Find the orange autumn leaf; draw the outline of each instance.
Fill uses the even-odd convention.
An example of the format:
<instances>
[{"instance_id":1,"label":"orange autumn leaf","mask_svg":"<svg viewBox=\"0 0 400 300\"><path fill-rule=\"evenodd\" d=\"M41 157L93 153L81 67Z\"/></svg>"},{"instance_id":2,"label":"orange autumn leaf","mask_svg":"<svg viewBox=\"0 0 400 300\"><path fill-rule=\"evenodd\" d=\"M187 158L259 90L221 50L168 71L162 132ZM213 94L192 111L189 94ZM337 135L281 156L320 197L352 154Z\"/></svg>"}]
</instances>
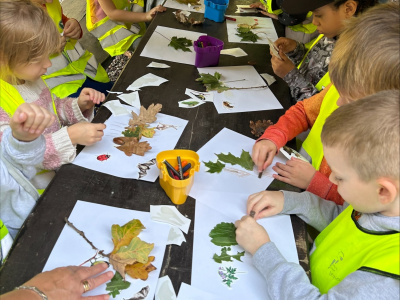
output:
<instances>
[{"instance_id":1,"label":"orange autumn leaf","mask_svg":"<svg viewBox=\"0 0 400 300\"><path fill-rule=\"evenodd\" d=\"M155 267L150 263L154 261L155 257L153 256L149 256L148 258L148 262L144 264L138 262L131 265L127 265L125 269L125 272L130 276L135 279L147 280L148 279L148 275L151 271L156 270L156 267Z\"/></svg>"}]
</instances>

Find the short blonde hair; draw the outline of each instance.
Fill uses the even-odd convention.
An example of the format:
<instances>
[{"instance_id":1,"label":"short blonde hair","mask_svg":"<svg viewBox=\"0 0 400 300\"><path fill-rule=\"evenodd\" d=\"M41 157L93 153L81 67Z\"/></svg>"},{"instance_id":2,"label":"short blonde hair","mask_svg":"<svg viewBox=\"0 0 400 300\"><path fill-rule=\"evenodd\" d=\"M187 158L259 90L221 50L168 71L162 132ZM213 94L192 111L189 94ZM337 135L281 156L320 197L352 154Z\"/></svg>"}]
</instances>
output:
<instances>
[{"instance_id":1,"label":"short blonde hair","mask_svg":"<svg viewBox=\"0 0 400 300\"><path fill-rule=\"evenodd\" d=\"M381 4L369 9L364 13L357 17L349 19L334 48L329 66L329 71L331 80L342 97L348 97L354 100L383 90L396 89L400 89L400 72L399 57L400 49L399 39L400 41L399 7L398 3L389 3L387 4Z\"/></svg>"},{"instance_id":2,"label":"short blonde hair","mask_svg":"<svg viewBox=\"0 0 400 300\"><path fill-rule=\"evenodd\" d=\"M400 90L390 90L388 91L382 91L338 108L326 120L321 135L321 139L324 146L329 147L337 147L343 150L347 161L358 174L360 179L366 182L381 177L388 177L399 180L400 152L400 131Z\"/></svg>"},{"instance_id":3,"label":"short blonde hair","mask_svg":"<svg viewBox=\"0 0 400 300\"><path fill-rule=\"evenodd\" d=\"M43 9L38 5L26 0L0 0L0 79L6 79L12 83L15 83L16 79L13 72L17 65L24 65L35 62L46 56L59 52L60 46L60 35L53 21Z\"/></svg>"}]
</instances>

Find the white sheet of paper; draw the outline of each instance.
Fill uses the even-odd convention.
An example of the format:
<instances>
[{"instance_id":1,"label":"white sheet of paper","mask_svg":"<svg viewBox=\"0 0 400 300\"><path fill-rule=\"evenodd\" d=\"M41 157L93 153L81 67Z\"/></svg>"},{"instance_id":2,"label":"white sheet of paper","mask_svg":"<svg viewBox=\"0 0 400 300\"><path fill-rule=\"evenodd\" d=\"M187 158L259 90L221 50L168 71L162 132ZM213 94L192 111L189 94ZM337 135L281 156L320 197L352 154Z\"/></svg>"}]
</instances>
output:
<instances>
[{"instance_id":1,"label":"white sheet of paper","mask_svg":"<svg viewBox=\"0 0 400 300\"><path fill-rule=\"evenodd\" d=\"M270 85L276 81L276 79L274 78L275 77L267 73L262 73L259 75L263 78L264 78L268 85Z\"/></svg>"},{"instance_id":2,"label":"white sheet of paper","mask_svg":"<svg viewBox=\"0 0 400 300\"><path fill-rule=\"evenodd\" d=\"M221 74L221 80L225 86L238 88L259 87L263 87L265 88L260 88L237 90L230 90L220 93L214 91L214 104L219 114L226 113L231 113L266 110L280 109L284 108L282 106L263 80L253 66L244 65L244 66L213 67L203 68L198 68L199 73L206 73L213 74L217 72Z\"/></svg>"},{"instance_id":3,"label":"white sheet of paper","mask_svg":"<svg viewBox=\"0 0 400 300\"><path fill-rule=\"evenodd\" d=\"M182 281L179 291L178 295L177 300L219 300L219 298L211 293L206 292L200 289L194 287L183 282Z\"/></svg>"},{"instance_id":4,"label":"white sheet of paper","mask_svg":"<svg viewBox=\"0 0 400 300\"><path fill-rule=\"evenodd\" d=\"M107 101L103 106L110 110L113 115L115 116L126 115L130 114L130 111L122 104L121 104L119 100L114 100L110 101Z\"/></svg>"},{"instance_id":5,"label":"white sheet of paper","mask_svg":"<svg viewBox=\"0 0 400 300\"><path fill-rule=\"evenodd\" d=\"M218 157L214 154L224 153L228 155L228 151L239 158L243 149L251 154L255 140L252 139L226 128L224 128L203 146L197 152L200 158L201 163L200 170L194 176L194 183L189 195L197 200L205 191L213 191L239 193L243 193L249 195L266 189L273 180L272 175L276 173L271 167L277 162L285 163L287 159L281 154L276 155L271 165L264 171L262 178L258 179L258 171L255 165L253 171L249 171L237 165L225 164L226 167L233 168L239 171L246 172L248 176L241 177L234 173L223 170L221 173L212 173L206 172L207 168L203 163L210 161L216 162Z\"/></svg>"},{"instance_id":6,"label":"white sheet of paper","mask_svg":"<svg viewBox=\"0 0 400 300\"><path fill-rule=\"evenodd\" d=\"M184 236L182 231L177 227L172 225L168 236L167 245L172 244L174 244L180 246L184 242L186 242L186 240Z\"/></svg>"},{"instance_id":7,"label":"white sheet of paper","mask_svg":"<svg viewBox=\"0 0 400 300\"><path fill-rule=\"evenodd\" d=\"M193 45L188 47L192 52L184 52L181 50L177 50L172 47L168 46L172 37L175 36L180 37L184 37L193 41L195 41L201 36L207 34L190 31L182 30L161 26L157 26L140 55L143 56L163 60L186 64L193 65L195 64L195 60L196 54L194 50Z\"/></svg>"},{"instance_id":8,"label":"white sheet of paper","mask_svg":"<svg viewBox=\"0 0 400 300\"><path fill-rule=\"evenodd\" d=\"M236 57L241 57L249 55L242 49L240 48L231 48L229 49L222 49L220 53L220 54L225 55L230 55Z\"/></svg>"},{"instance_id":9,"label":"white sheet of paper","mask_svg":"<svg viewBox=\"0 0 400 300\"><path fill-rule=\"evenodd\" d=\"M147 67L156 68L170 68L170 66L166 64L155 62L154 61L152 62L148 65L147 66Z\"/></svg>"},{"instance_id":10,"label":"white sheet of paper","mask_svg":"<svg viewBox=\"0 0 400 300\"><path fill-rule=\"evenodd\" d=\"M128 104L135 107L140 109L141 105L139 94L139 93L140 92L136 91L128 94L121 94L117 96L119 98L124 101Z\"/></svg>"},{"instance_id":11,"label":"white sheet of paper","mask_svg":"<svg viewBox=\"0 0 400 300\"><path fill-rule=\"evenodd\" d=\"M214 254L221 255L221 247L213 244L209 235L210 231L218 224L222 222L234 222L246 214L246 202L248 194L238 193L222 193L207 191L196 198L195 222L192 269L192 286L214 294L222 300L263 299L269 299L265 283L265 279L262 275L252 264L252 257L248 252L243 256L240 262L234 259L230 262L217 263L212 258ZM292 228L290 217L286 215L280 215L259 220L258 223L267 229L270 237L285 258L291 262L298 263L297 251ZM231 267L236 268L236 276L239 280L234 280L230 288L222 282L222 279L218 273L221 266L222 268ZM227 252L233 254L244 251L239 245L231 246L231 251Z\"/></svg>"},{"instance_id":12,"label":"white sheet of paper","mask_svg":"<svg viewBox=\"0 0 400 300\"><path fill-rule=\"evenodd\" d=\"M193 12L205 13L204 12L205 8L204 4L204 0L201 0L199 1L201 5L200 6L196 5L196 6L191 5L189 6L185 4L178 3L177 1L173 0L167 0L164 5L166 7L172 8L174 9L187 10Z\"/></svg>"},{"instance_id":13,"label":"white sheet of paper","mask_svg":"<svg viewBox=\"0 0 400 300\"><path fill-rule=\"evenodd\" d=\"M168 275L162 277L160 277L158 281L157 288L156 286L155 300L176 300L176 295L171 281ZM148 298L151 299L153 298Z\"/></svg>"},{"instance_id":14,"label":"white sheet of paper","mask_svg":"<svg viewBox=\"0 0 400 300\"><path fill-rule=\"evenodd\" d=\"M193 99L197 100L201 100L207 102L213 102L214 94L211 92L201 92L186 88L185 93L187 95Z\"/></svg>"},{"instance_id":15,"label":"white sheet of paper","mask_svg":"<svg viewBox=\"0 0 400 300\"><path fill-rule=\"evenodd\" d=\"M109 93L114 94L120 94L123 92L113 91L105 90Z\"/></svg>"},{"instance_id":16,"label":"white sheet of paper","mask_svg":"<svg viewBox=\"0 0 400 300\"><path fill-rule=\"evenodd\" d=\"M235 13L258 13L258 10L255 8L251 8L250 5L236 5L237 7L237 9Z\"/></svg>"},{"instance_id":17,"label":"white sheet of paper","mask_svg":"<svg viewBox=\"0 0 400 300\"><path fill-rule=\"evenodd\" d=\"M177 226L180 229L187 234L190 226L191 220L187 218L180 213L175 206L167 205L150 205L150 213L152 220L167 223L173 226Z\"/></svg>"},{"instance_id":18,"label":"white sheet of paper","mask_svg":"<svg viewBox=\"0 0 400 300\"><path fill-rule=\"evenodd\" d=\"M183 100L178 102L178 106L182 108L194 108L201 105L205 103L206 102L198 99L188 98L190 99Z\"/></svg>"},{"instance_id":19,"label":"white sheet of paper","mask_svg":"<svg viewBox=\"0 0 400 300\"><path fill-rule=\"evenodd\" d=\"M126 209L86 202L78 200L68 219L72 223L80 230L84 232L86 236L98 249L102 250L106 253L110 253L113 248L113 243L111 237L111 227L114 223L121 226L134 219L139 219L146 228L137 236L142 240L149 243L154 243L154 248L149 254L156 257L152 264L158 269L149 273L149 278L145 281L132 279L128 274L125 278L131 282L131 286L125 290L121 290L118 299L127 299L147 285L150 289L148 299L152 299L155 292L158 279L160 273L170 226L166 224L162 224L151 220L149 212L145 212ZM59 267L71 265L79 265L93 256L95 252L92 248L80 235L67 225L65 225L47 261L43 271L47 271ZM107 294L106 287L106 283L84 294L86 296L91 296L101 294ZM112 270L111 266L108 270Z\"/></svg>"},{"instance_id":20,"label":"white sheet of paper","mask_svg":"<svg viewBox=\"0 0 400 300\"><path fill-rule=\"evenodd\" d=\"M278 38L275 28L271 19L270 18L254 17L241 17L236 15L229 17L236 18L236 21L226 20L227 29L228 37L228 41L231 43L240 43L261 44L268 44L267 36L272 40L277 40ZM251 41L241 41L241 37L237 36L237 24L247 24L251 25L255 24L256 20L259 22L256 28L251 30L254 33L258 35L260 39L259 39L254 43Z\"/></svg>"},{"instance_id":21,"label":"white sheet of paper","mask_svg":"<svg viewBox=\"0 0 400 300\"><path fill-rule=\"evenodd\" d=\"M138 179L139 175L138 164L145 163L156 157L159 152L167 150L174 149L188 121L178 118L160 113L157 113L157 121L149 126L156 128L156 132L153 138L142 137L141 141L148 141L152 148L142 156L135 155L129 156L115 147L119 145L113 144L113 138L122 136L122 133L128 125L131 114L124 115L116 117L112 115L105 123L107 127L104 131L103 139L99 142L91 146L86 146L75 159L73 163L80 166L100 172L123 178ZM153 182L158 178L159 171L156 165L152 165L147 172L147 175L140 179ZM98 161L97 156L104 154L111 156L106 161ZM139 114L139 109L124 105L129 111L133 111Z\"/></svg>"},{"instance_id":22,"label":"white sheet of paper","mask_svg":"<svg viewBox=\"0 0 400 300\"><path fill-rule=\"evenodd\" d=\"M147 73L149 74L144 75L136 80L130 85L128 86L127 90L137 91L138 90L142 87L151 86L158 86L167 81L169 81L168 80L158 76L151 73Z\"/></svg>"}]
</instances>

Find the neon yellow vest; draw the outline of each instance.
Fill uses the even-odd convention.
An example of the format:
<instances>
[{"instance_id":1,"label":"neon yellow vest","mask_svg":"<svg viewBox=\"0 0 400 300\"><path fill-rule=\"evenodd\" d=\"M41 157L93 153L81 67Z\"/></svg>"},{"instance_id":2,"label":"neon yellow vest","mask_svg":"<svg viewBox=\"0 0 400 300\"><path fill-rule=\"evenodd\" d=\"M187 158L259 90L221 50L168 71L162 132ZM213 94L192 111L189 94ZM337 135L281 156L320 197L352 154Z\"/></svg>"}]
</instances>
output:
<instances>
[{"instance_id":1,"label":"neon yellow vest","mask_svg":"<svg viewBox=\"0 0 400 300\"><path fill-rule=\"evenodd\" d=\"M109 78L105 70L97 61L93 54L85 50L77 40L71 39L67 39L67 42L62 53L51 57L52 66L47 71L43 77L52 92L60 98L64 98L76 92L83 84L87 76L98 82L110 82ZM63 32L62 17L62 10L59 0L55 0L51 3L47 3L46 6L47 12L54 22L59 32Z\"/></svg>"},{"instance_id":2,"label":"neon yellow vest","mask_svg":"<svg viewBox=\"0 0 400 300\"><path fill-rule=\"evenodd\" d=\"M312 282L320 291L323 294L327 293L330 289L339 283L348 275L358 270L370 272L398 279L400 279L399 242L400 236L400 232L376 232L368 231L359 227L354 218L355 211L352 206L349 206L319 234L315 241L316 250L310 255L310 263Z\"/></svg>"},{"instance_id":3,"label":"neon yellow vest","mask_svg":"<svg viewBox=\"0 0 400 300\"><path fill-rule=\"evenodd\" d=\"M146 27L145 23L142 22L137 24L127 24L111 21L108 16L107 16L101 20L96 20L97 0L87 0L86 21L87 28L99 41L103 49L112 56L116 56L122 54L127 51L134 41L145 33ZM131 5L130 0L112 0L116 8L122 10L129 10ZM131 1L141 6L145 6L143 0L138 1Z\"/></svg>"},{"instance_id":4,"label":"neon yellow vest","mask_svg":"<svg viewBox=\"0 0 400 300\"><path fill-rule=\"evenodd\" d=\"M11 85L3 80L0 79L0 106L11 118L19 106L25 102L21 95L19 93L16 88ZM51 92L53 111L61 127L61 124L58 117L54 100L52 92ZM39 196L43 193L44 189L38 189ZM38 173L39 174L47 171L43 170Z\"/></svg>"},{"instance_id":5,"label":"neon yellow vest","mask_svg":"<svg viewBox=\"0 0 400 300\"><path fill-rule=\"evenodd\" d=\"M320 112L306 139L305 140L302 145L303 150L308 154L309 158L311 158L311 163L317 171L319 169L320 165L324 156L322 144L321 140L321 136L322 128L324 124L327 117L329 117L332 112L338 108L337 101L340 96L335 87L331 85L321 104ZM300 153L304 154L301 149Z\"/></svg>"},{"instance_id":6,"label":"neon yellow vest","mask_svg":"<svg viewBox=\"0 0 400 300\"><path fill-rule=\"evenodd\" d=\"M8 231L7 227L4 224L0 218L0 256L1 254L0 261L0 266L4 262L7 256L7 255L11 248L13 243L13 240L11 236Z\"/></svg>"},{"instance_id":7,"label":"neon yellow vest","mask_svg":"<svg viewBox=\"0 0 400 300\"><path fill-rule=\"evenodd\" d=\"M311 34L311 33L315 32L317 27L313 24L311 23L307 23L309 24L299 24L291 26L288 26L291 30L303 32L307 34ZM267 10L268 13L278 15L282 13L282 9L272 10L272 1L274 0L260 0L261 2ZM308 12L307 17L307 18L311 17L312 13L313 12Z\"/></svg>"},{"instance_id":8,"label":"neon yellow vest","mask_svg":"<svg viewBox=\"0 0 400 300\"><path fill-rule=\"evenodd\" d=\"M309 53L313 47L317 44L319 40L320 40L325 36L322 34L320 34L317 38L310 42L310 45L306 45L307 51L303 58L297 67L297 69L300 69L301 66L306 59ZM331 83L329 73L328 71L319 81L315 86L318 91L320 91L330 84Z\"/></svg>"}]
</instances>

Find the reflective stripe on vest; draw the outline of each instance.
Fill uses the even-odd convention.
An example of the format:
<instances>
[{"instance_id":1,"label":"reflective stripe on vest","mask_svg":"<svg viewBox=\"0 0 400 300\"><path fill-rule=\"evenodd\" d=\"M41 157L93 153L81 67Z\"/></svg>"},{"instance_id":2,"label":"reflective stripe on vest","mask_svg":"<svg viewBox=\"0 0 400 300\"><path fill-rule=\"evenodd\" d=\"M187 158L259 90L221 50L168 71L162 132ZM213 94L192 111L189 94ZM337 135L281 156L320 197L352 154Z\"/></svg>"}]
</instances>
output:
<instances>
[{"instance_id":1,"label":"reflective stripe on vest","mask_svg":"<svg viewBox=\"0 0 400 300\"><path fill-rule=\"evenodd\" d=\"M340 96L335 87L331 85L321 104L320 112L319 113L314 124L311 129L307 137L303 143L300 152L302 155L309 159L314 168L318 170L324 156L322 144L321 140L321 136L322 128L324 124L326 119L332 112L338 108L337 101Z\"/></svg>"},{"instance_id":2,"label":"reflective stripe on vest","mask_svg":"<svg viewBox=\"0 0 400 300\"><path fill-rule=\"evenodd\" d=\"M101 20L96 21L96 4L95 0L87 0L86 20L87 30L98 39L103 49L112 56L116 56L122 54L129 49L135 40L144 34L146 27L143 22L135 24L126 24L110 20L108 16L107 16ZM130 10L130 2L125 0L112 0L116 8L122 10Z\"/></svg>"},{"instance_id":3,"label":"reflective stripe on vest","mask_svg":"<svg viewBox=\"0 0 400 300\"><path fill-rule=\"evenodd\" d=\"M385 232L375 232L362 229L357 223L354 217L355 213L352 206L349 206L320 233L315 241L316 250L310 255L310 266L312 277L312 283L324 294L343 280L346 276L358 270L366 271L393 278L400 279L399 243L400 233L395 231Z\"/></svg>"},{"instance_id":4,"label":"reflective stripe on vest","mask_svg":"<svg viewBox=\"0 0 400 300\"><path fill-rule=\"evenodd\" d=\"M67 39L67 42L62 53L50 57L52 64L43 77L46 81L52 93L56 94L58 97L63 98L75 93L82 85L86 79L86 76L100 82L110 82L107 74L103 67L99 64L93 54L85 50L77 40L71 39ZM46 8L49 15L52 19L60 33L63 31L62 24L62 11L61 6L58 0L56 0L51 3L46 3ZM80 77L77 77L70 75L76 75Z\"/></svg>"},{"instance_id":5,"label":"reflective stripe on vest","mask_svg":"<svg viewBox=\"0 0 400 300\"><path fill-rule=\"evenodd\" d=\"M312 48L317 44L319 40L321 40L324 36L325 35L321 34L319 36L309 43L311 43L311 46L306 45L307 50L308 49L306 53L301 61L297 67L297 69L300 69L301 66L307 57Z\"/></svg>"},{"instance_id":6,"label":"reflective stripe on vest","mask_svg":"<svg viewBox=\"0 0 400 300\"><path fill-rule=\"evenodd\" d=\"M283 12L282 9L272 10L272 0L260 0L261 2L267 10L268 13L278 15L282 13Z\"/></svg>"},{"instance_id":7,"label":"reflective stripe on vest","mask_svg":"<svg viewBox=\"0 0 400 300\"><path fill-rule=\"evenodd\" d=\"M0 261L0 266L4 262L12 246L13 242L13 240L11 236L8 231L7 227L4 224L0 218L0 256L1 254Z\"/></svg>"}]
</instances>

